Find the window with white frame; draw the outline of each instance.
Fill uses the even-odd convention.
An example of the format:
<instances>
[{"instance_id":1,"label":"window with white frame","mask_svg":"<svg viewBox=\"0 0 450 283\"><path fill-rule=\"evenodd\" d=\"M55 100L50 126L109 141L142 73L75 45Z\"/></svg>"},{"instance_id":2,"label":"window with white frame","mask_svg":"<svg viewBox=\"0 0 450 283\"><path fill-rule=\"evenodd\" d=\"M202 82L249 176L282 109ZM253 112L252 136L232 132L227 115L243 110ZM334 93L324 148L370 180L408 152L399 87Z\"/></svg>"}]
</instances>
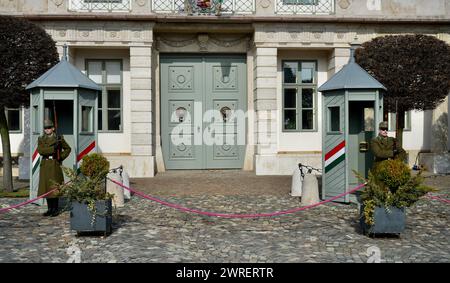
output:
<instances>
[{"instance_id":1,"label":"window with white frame","mask_svg":"<svg viewBox=\"0 0 450 283\"><path fill-rule=\"evenodd\" d=\"M98 130L102 132L120 132L123 130L122 121L123 98L122 97L122 83L123 78L122 73L122 60L87 60L87 76L102 87L102 91L98 98Z\"/></svg>"},{"instance_id":2,"label":"window with white frame","mask_svg":"<svg viewBox=\"0 0 450 283\"><path fill-rule=\"evenodd\" d=\"M275 13L278 14L322 14L327 15L335 13L335 0L274 0L275 4Z\"/></svg>"},{"instance_id":3,"label":"window with white frame","mask_svg":"<svg viewBox=\"0 0 450 283\"><path fill-rule=\"evenodd\" d=\"M130 4L131 0L69 0L69 10L74 11L87 11L85 12L92 11L130 11L131 6Z\"/></svg>"},{"instance_id":4,"label":"window with white frame","mask_svg":"<svg viewBox=\"0 0 450 283\"><path fill-rule=\"evenodd\" d=\"M317 61L282 61L283 66L282 105L282 111L283 131L315 131L317 128L316 124L317 90L317 73L316 69L317 65Z\"/></svg>"},{"instance_id":5,"label":"window with white frame","mask_svg":"<svg viewBox=\"0 0 450 283\"><path fill-rule=\"evenodd\" d=\"M22 124L21 113L21 108L5 108L5 113L7 121L8 127L10 133L21 133L22 129L21 124Z\"/></svg>"},{"instance_id":6,"label":"window with white frame","mask_svg":"<svg viewBox=\"0 0 450 283\"><path fill-rule=\"evenodd\" d=\"M317 5L318 0L281 0L283 1L283 5Z\"/></svg>"},{"instance_id":7,"label":"window with white frame","mask_svg":"<svg viewBox=\"0 0 450 283\"><path fill-rule=\"evenodd\" d=\"M388 113L388 130L391 131L395 131L396 129L396 113ZM411 129L411 111L406 111L405 114L405 120L404 131L410 131Z\"/></svg>"}]
</instances>

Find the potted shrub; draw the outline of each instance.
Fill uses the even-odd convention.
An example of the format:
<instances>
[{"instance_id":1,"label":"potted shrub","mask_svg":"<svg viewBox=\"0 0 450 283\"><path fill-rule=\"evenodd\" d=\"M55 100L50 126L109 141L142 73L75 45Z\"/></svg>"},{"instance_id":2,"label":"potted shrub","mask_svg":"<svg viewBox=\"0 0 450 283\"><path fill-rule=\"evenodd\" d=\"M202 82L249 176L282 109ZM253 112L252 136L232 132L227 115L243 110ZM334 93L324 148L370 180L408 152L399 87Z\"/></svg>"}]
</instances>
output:
<instances>
[{"instance_id":1,"label":"potted shrub","mask_svg":"<svg viewBox=\"0 0 450 283\"><path fill-rule=\"evenodd\" d=\"M427 193L435 190L422 184L423 182L422 171L415 175L411 175L411 172L407 165L400 160L386 160L379 163L369 172L366 186L359 196L361 202L360 211L360 225L364 234L399 234L404 231L406 218L406 208L411 206ZM361 176L356 173L361 180Z\"/></svg>"},{"instance_id":2,"label":"potted shrub","mask_svg":"<svg viewBox=\"0 0 450 283\"><path fill-rule=\"evenodd\" d=\"M78 235L81 232L102 232L106 235L111 233L112 219L112 199L113 195L106 192L106 176L109 170L109 163L106 158L98 154L94 153L86 156L82 159L82 163L80 168L80 172L69 168L63 167L64 174L68 176L70 181L64 184L58 186L60 194L67 199L67 201L70 206L70 222L72 230L76 230Z\"/></svg>"}]
</instances>

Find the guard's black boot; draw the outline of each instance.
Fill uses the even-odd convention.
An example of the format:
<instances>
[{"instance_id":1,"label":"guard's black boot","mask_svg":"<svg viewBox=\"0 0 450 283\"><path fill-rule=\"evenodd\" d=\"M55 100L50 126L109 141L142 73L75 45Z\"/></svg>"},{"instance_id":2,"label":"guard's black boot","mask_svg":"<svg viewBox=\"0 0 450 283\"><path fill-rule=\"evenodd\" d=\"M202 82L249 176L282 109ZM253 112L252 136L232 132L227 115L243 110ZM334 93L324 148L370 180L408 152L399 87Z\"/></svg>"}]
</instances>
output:
<instances>
[{"instance_id":1,"label":"guard's black boot","mask_svg":"<svg viewBox=\"0 0 450 283\"><path fill-rule=\"evenodd\" d=\"M53 205L52 203L53 209L53 210L51 214L51 217L54 217L59 215L58 204L58 198L54 198L52 199Z\"/></svg>"},{"instance_id":2,"label":"guard's black boot","mask_svg":"<svg viewBox=\"0 0 450 283\"><path fill-rule=\"evenodd\" d=\"M51 215L53 211L52 210L52 204L51 199L47 198L46 201L47 199L47 204L48 208L46 212L44 214L43 212L43 216L49 216Z\"/></svg>"}]
</instances>

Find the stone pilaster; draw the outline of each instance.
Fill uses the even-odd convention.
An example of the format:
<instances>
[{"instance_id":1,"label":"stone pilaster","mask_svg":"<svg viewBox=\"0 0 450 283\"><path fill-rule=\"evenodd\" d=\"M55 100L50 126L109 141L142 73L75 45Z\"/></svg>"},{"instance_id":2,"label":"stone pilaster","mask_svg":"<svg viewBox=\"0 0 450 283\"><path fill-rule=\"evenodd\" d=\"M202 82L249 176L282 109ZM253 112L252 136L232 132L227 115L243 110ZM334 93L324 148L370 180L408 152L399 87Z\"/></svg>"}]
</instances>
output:
<instances>
[{"instance_id":1,"label":"stone pilaster","mask_svg":"<svg viewBox=\"0 0 450 283\"><path fill-rule=\"evenodd\" d=\"M342 67L348 63L350 54L350 49L348 48L334 48L330 54L329 58L328 59L328 78L329 78L339 71Z\"/></svg>"},{"instance_id":2,"label":"stone pilaster","mask_svg":"<svg viewBox=\"0 0 450 283\"><path fill-rule=\"evenodd\" d=\"M254 59L254 107L256 115L255 129L256 153L255 168L258 175L270 173L274 162L276 162L277 146L277 57L277 48L265 48L257 47Z\"/></svg>"},{"instance_id":3,"label":"stone pilaster","mask_svg":"<svg viewBox=\"0 0 450 283\"><path fill-rule=\"evenodd\" d=\"M154 176L154 158L152 142L152 117L153 113L152 108L152 84L151 67L152 49L151 45L130 46L130 69L131 91L130 99L131 107L131 157L130 163L131 171L134 172L133 177L150 177Z\"/></svg>"}]
</instances>

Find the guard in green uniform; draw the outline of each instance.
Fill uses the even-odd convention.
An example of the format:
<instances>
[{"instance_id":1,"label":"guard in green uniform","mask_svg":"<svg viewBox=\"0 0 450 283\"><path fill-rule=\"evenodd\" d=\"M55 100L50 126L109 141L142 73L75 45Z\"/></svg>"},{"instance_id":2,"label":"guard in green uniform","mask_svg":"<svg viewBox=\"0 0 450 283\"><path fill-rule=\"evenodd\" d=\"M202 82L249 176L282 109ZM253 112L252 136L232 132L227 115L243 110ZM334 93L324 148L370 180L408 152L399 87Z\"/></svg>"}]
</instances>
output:
<instances>
[{"instance_id":1,"label":"guard in green uniform","mask_svg":"<svg viewBox=\"0 0 450 283\"><path fill-rule=\"evenodd\" d=\"M49 120L44 120L44 135L38 138L38 145L37 149L39 154L43 157L40 166L39 183L38 196L46 193L52 190L55 183L61 184L64 180L64 179L61 167L62 161L69 156L71 149L62 136L56 136L53 122ZM58 216L58 200L57 193L54 192L46 197L48 209L44 216Z\"/></svg>"},{"instance_id":2,"label":"guard in green uniform","mask_svg":"<svg viewBox=\"0 0 450 283\"><path fill-rule=\"evenodd\" d=\"M405 150L398 145L395 138L390 137L389 138L387 134L388 130L388 124L385 120L379 124L379 132L378 136L371 141L371 149L373 153L374 157L374 167L380 162L389 159L400 159L406 163L406 154Z\"/></svg>"}]
</instances>

